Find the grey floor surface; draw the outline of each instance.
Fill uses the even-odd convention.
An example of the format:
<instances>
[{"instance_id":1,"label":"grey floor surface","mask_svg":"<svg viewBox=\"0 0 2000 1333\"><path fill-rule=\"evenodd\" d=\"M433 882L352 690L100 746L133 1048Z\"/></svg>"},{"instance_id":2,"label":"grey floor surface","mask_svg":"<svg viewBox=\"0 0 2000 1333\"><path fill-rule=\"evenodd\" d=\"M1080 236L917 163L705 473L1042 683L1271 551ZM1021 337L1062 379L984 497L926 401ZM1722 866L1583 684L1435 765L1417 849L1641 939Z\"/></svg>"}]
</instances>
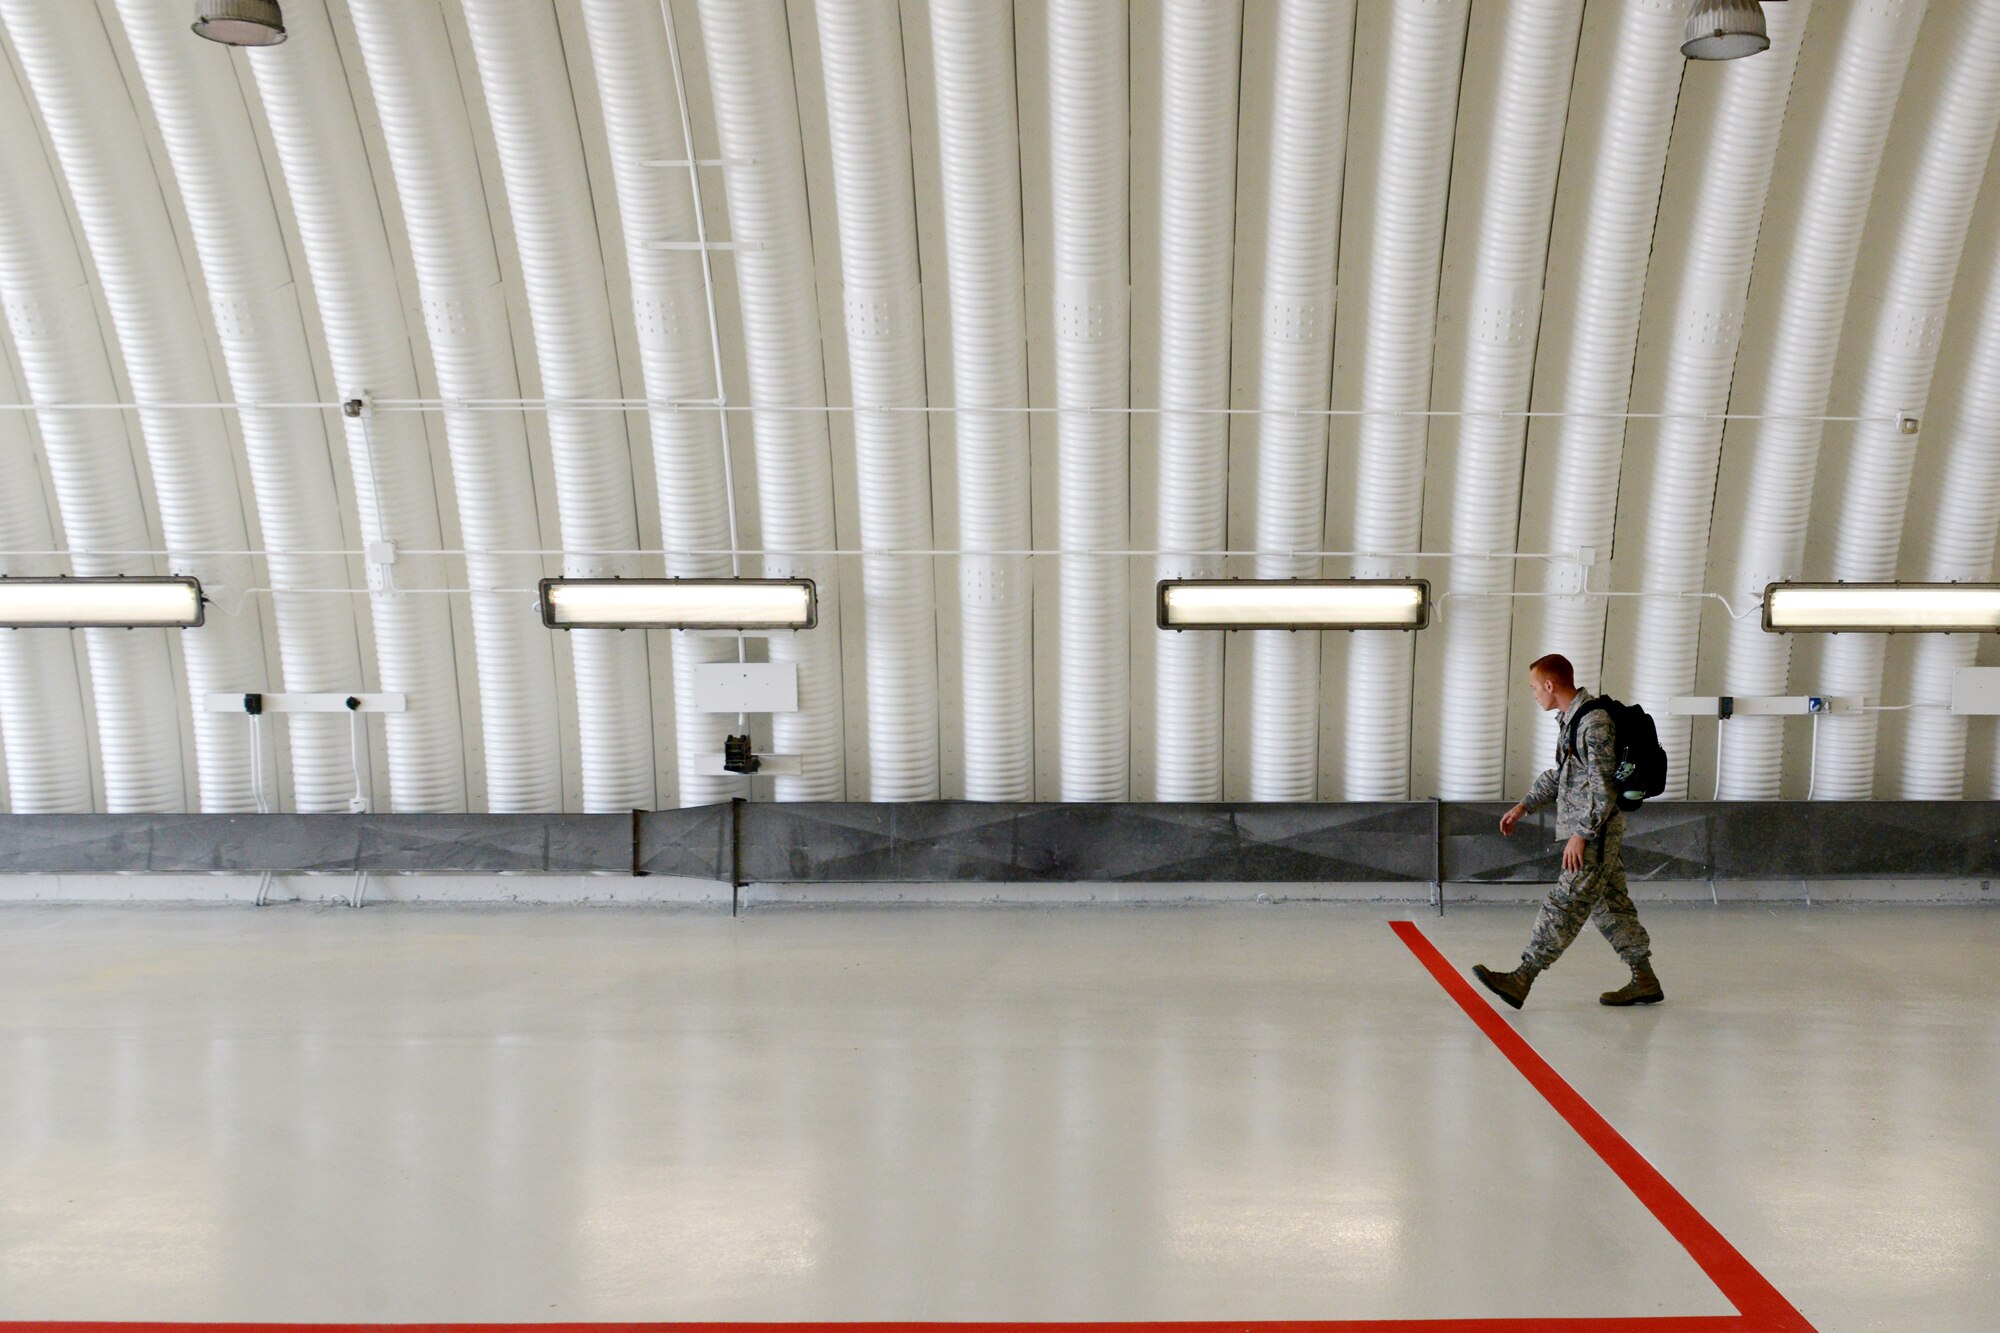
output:
<instances>
[{"instance_id":1,"label":"grey floor surface","mask_svg":"<svg viewBox=\"0 0 2000 1333\"><path fill-rule=\"evenodd\" d=\"M1318 906L1084 910L656 911L288 907L266 908L0 908L0 1318L378 1321L761 1319L1364 1319L1712 1314L1730 1308L1683 1251L1456 1007L1370 908ZM1668 1004L1613 1012L1594 1002L1621 974L1604 942L1588 934L1510 1021L1823 1331L2000 1329L2000 910L1651 909ZM1524 908L1482 908L1414 918L1455 964L1511 961L1530 920Z\"/></svg>"}]
</instances>

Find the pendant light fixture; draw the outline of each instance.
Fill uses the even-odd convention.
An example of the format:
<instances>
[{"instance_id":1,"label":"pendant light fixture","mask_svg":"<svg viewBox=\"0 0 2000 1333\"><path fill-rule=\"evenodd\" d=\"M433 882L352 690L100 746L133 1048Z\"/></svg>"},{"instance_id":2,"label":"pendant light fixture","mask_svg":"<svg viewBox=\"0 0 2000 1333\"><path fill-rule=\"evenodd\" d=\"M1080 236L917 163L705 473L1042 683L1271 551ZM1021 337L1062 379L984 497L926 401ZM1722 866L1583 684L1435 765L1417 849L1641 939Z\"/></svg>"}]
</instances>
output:
<instances>
[{"instance_id":1,"label":"pendant light fixture","mask_svg":"<svg viewBox=\"0 0 2000 1333\"><path fill-rule=\"evenodd\" d=\"M1770 45L1764 14L1758 0L1694 0L1684 31L1683 54L1690 59L1717 61L1742 58L1767 50Z\"/></svg>"},{"instance_id":2,"label":"pendant light fixture","mask_svg":"<svg viewBox=\"0 0 2000 1333\"><path fill-rule=\"evenodd\" d=\"M284 42L287 36L278 0L201 0L192 29L197 35L224 45L244 47L270 46Z\"/></svg>"}]
</instances>

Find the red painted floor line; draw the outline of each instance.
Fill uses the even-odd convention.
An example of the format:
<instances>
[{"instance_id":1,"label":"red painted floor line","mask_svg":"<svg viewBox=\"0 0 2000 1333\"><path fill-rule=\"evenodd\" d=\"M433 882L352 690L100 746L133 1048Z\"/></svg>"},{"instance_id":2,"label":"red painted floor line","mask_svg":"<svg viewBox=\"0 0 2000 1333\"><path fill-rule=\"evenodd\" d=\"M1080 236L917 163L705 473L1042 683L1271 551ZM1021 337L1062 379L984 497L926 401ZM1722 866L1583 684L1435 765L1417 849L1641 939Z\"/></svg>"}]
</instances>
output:
<instances>
[{"instance_id":1,"label":"red painted floor line","mask_svg":"<svg viewBox=\"0 0 2000 1333\"><path fill-rule=\"evenodd\" d=\"M1423 934L1413 921L1394 921L1391 928L1460 1007L1669 1232L1745 1318L1745 1326L1761 1333L1814 1333L1811 1325L1622 1135L1554 1070Z\"/></svg>"},{"instance_id":2,"label":"red painted floor line","mask_svg":"<svg viewBox=\"0 0 2000 1333\"><path fill-rule=\"evenodd\" d=\"M1740 1314L1723 1316L1368 1320L1083 1322L719 1322L334 1324L0 1321L0 1330L33 1330L37 1333L381 1333L702 1333L995 1333L1028 1327L1038 1333L1815 1333L1811 1325L1690 1203L1543 1059L1501 1015L1478 995L1413 922L1396 921L1390 927L1460 1007L1692 1257Z\"/></svg>"}]
</instances>

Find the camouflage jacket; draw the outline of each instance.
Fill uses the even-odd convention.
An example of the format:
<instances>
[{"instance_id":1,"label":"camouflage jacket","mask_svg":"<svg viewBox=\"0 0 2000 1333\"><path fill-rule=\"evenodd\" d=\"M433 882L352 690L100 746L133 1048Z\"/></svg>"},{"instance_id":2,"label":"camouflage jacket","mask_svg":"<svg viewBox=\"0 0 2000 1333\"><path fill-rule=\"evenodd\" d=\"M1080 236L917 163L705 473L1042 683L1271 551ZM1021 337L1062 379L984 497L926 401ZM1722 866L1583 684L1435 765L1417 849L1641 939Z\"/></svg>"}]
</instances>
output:
<instances>
[{"instance_id":1,"label":"camouflage jacket","mask_svg":"<svg viewBox=\"0 0 2000 1333\"><path fill-rule=\"evenodd\" d=\"M1556 766L1541 773L1520 805L1530 812L1555 804L1558 834L1596 839L1612 821L1624 818L1617 805L1613 777L1616 763L1614 722L1603 708L1588 713L1578 728L1574 755L1567 744L1570 719L1594 696L1580 689L1567 709L1558 714Z\"/></svg>"}]
</instances>

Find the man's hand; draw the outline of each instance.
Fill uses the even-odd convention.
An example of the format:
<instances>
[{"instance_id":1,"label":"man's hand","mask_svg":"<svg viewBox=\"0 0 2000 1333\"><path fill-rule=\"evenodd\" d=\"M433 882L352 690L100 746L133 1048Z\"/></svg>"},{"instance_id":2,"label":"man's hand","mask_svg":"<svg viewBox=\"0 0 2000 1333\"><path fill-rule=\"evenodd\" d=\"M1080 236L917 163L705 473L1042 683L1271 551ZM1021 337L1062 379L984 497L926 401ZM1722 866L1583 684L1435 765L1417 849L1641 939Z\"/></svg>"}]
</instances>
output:
<instances>
[{"instance_id":1,"label":"man's hand","mask_svg":"<svg viewBox=\"0 0 2000 1333\"><path fill-rule=\"evenodd\" d=\"M1502 816L1500 823L1501 832L1505 836L1512 836L1519 821L1528 813L1522 805L1517 804Z\"/></svg>"},{"instance_id":2,"label":"man's hand","mask_svg":"<svg viewBox=\"0 0 2000 1333\"><path fill-rule=\"evenodd\" d=\"M1571 837L1565 847L1563 855L1563 867L1565 871L1576 872L1583 868L1585 861L1585 853L1588 846L1588 840L1579 834Z\"/></svg>"}]
</instances>

